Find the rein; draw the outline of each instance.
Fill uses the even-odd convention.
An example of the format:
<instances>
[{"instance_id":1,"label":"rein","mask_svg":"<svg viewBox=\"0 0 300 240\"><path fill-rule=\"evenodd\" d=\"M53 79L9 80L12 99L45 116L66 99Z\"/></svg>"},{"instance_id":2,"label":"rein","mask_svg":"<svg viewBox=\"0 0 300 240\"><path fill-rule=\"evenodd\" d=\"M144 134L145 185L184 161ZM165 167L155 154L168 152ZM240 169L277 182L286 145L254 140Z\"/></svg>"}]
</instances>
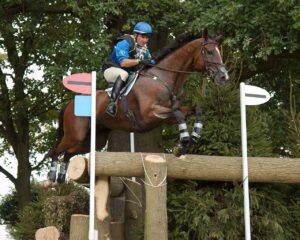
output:
<instances>
[{"instance_id":1,"label":"rein","mask_svg":"<svg viewBox=\"0 0 300 240\"><path fill-rule=\"evenodd\" d=\"M219 63L206 60L207 59L205 55L206 54L206 50L205 46L210 44L214 44L216 45L218 44L215 41L211 42L203 42L200 47L202 48L200 50L203 56L205 68L207 69L207 66L208 64L218 66L224 66L224 64ZM185 71L172 69L164 67L161 67L150 63L146 65L148 66L159 69L165 71L179 73L190 74L199 73L196 71Z\"/></svg>"}]
</instances>

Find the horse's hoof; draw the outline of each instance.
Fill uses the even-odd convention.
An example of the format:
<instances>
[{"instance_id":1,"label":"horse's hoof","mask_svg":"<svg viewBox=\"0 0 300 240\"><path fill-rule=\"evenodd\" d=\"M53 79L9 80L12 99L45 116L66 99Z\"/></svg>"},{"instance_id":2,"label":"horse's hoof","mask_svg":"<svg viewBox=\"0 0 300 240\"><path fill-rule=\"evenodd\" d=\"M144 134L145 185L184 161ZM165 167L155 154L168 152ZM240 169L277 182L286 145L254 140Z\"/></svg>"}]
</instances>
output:
<instances>
[{"instance_id":1,"label":"horse's hoof","mask_svg":"<svg viewBox=\"0 0 300 240\"><path fill-rule=\"evenodd\" d=\"M57 182L60 184L65 183L66 174L63 174L59 173L57 178Z\"/></svg>"},{"instance_id":2,"label":"horse's hoof","mask_svg":"<svg viewBox=\"0 0 300 240\"><path fill-rule=\"evenodd\" d=\"M183 147L181 143L178 143L173 149L173 153L176 157L180 157L183 153Z\"/></svg>"},{"instance_id":3,"label":"horse's hoof","mask_svg":"<svg viewBox=\"0 0 300 240\"><path fill-rule=\"evenodd\" d=\"M56 171L50 171L48 174L48 179L53 182L57 181L56 180Z\"/></svg>"}]
</instances>

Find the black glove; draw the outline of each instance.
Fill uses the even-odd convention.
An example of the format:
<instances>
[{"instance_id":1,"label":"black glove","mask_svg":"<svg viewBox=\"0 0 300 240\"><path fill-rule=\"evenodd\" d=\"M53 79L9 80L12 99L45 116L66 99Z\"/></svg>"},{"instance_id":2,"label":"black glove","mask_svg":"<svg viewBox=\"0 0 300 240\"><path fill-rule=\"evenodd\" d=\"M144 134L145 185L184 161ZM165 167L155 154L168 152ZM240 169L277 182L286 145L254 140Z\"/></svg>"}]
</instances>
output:
<instances>
[{"instance_id":1,"label":"black glove","mask_svg":"<svg viewBox=\"0 0 300 240\"><path fill-rule=\"evenodd\" d=\"M142 59L144 60L140 60L139 63L143 65L149 65L151 60L149 59Z\"/></svg>"}]
</instances>

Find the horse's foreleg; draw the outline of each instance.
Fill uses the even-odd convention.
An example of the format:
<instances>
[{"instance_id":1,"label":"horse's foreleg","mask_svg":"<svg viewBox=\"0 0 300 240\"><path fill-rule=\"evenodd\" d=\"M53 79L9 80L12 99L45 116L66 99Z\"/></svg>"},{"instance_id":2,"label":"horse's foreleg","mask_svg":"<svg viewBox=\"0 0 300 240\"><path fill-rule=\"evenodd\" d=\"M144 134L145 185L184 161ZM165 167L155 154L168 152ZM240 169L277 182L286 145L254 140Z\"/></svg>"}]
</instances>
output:
<instances>
[{"instance_id":1,"label":"horse's foreleg","mask_svg":"<svg viewBox=\"0 0 300 240\"><path fill-rule=\"evenodd\" d=\"M203 126L202 120L201 122L202 111L200 107L195 107L195 113L196 119L195 119L193 131L191 135L191 144L196 144L199 139L201 135Z\"/></svg>"},{"instance_id":2,"label":"horse's foreleg","mask_svg":"<svg viewBox=\"0 0 300 240\"><path fill-rule=\"evenodd\" d=\"M177 121L180 134L180 141L177 147L178 149L178 151L174 154L177 156L179 156L186 153L188 147L190 142L190 136L188 132L187 125L185 121L185 117L183 113L181 111L177 110L176 109L173 113L173 114Z\"/></svg>"}]
</instances>

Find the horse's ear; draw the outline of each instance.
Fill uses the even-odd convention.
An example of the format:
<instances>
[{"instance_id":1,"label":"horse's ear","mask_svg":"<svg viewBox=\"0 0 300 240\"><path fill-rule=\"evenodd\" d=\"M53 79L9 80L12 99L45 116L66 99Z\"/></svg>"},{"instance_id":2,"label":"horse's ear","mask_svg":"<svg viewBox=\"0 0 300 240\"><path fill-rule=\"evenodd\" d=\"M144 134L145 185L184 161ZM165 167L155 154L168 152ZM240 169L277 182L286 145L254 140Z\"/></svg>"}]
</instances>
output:
<instances>
[{"instance_id":1,"label":"horse's ear","mask_svg":"<svg viewBox=\"0 0 300 240\"><path fill-rule=\"evenodd\" d=\"M224 39L225 38L221 35L220 35L215 38L215 39L218 44L221 45Z\"/></svg>"},{"instance_id":2,"label":"horse's ear","mask_svg":"<svg viewBox=\"0 0 300 240\"><path fill-rule=\"evenodd\" d=\"M203 30L203 37L205 40L206 42L208 39L208 30L209 29L205 28Z\"/></svg>"}]
</instances>

